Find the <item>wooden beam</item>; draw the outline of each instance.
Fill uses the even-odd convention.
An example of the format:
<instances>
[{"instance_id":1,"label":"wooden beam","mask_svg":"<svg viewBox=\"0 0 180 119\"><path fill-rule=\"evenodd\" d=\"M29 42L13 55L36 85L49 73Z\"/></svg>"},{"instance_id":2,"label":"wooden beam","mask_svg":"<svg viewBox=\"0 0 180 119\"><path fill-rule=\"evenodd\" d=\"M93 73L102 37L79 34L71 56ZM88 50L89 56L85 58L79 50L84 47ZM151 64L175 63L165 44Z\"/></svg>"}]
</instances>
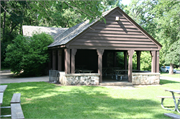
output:
<instances>
[{"instance_id":1,"label":"wooden beam","mask_svg":"<svg viewBox=\"0 0 180 119\"><path fill-rule=\"evenodd\" d=\"M71 73L75 73L75 57L77 50L78 49L72 49L71 52Z\"/></svg>"},{"instance_id":2,"label":"wooden beam","mask_svg":"<svg viewBox=\"0 0 180 119\"><path fill-rule=\"evenodd\" d=\"M59 49L58 52L58 71L62 71L62 49Z\"/></svg>"},{"instance_id":3,"label":"wooden beam","mask_svg":"<svg viewBox=\"0 0 180 119\"><path fill-rule=\"evenodd\" d=\"M98 73L100 74L99 83L103 82L102 81L102 58L104 51L104 49L97 49L98 61Z\"/></svg>"},{"instance_id":4,"label":"wooden beam","mask_svg":"<svg viewBox=\"0 0 180 119\"><path fill-rule=\"evenodd\" d=\"M134 50L147 51L151 51L149 50L154 51L152 50L156 51L160 49L153 47L149 48L145 47L140 47L142 48L135 46L137 47L121 47L115 46L117 47L113 46L84 46L80 45L78 46L69 46L69 48L74 49L72 48L79 49L96 49L94 50L98 49L103 48L101 49L114 50L132 50L130 49Z\"/></svg>"},{"instance_id":5,"label":"wooden beam","mask_svg":"<svg viewBox=\"0 0 180 119\"><path fill-rule=\"evenodd\" d=\"M53 50L52 53L52 69L55 70L56 70L56 50Z\"/></svg>"},{"instance_id":6,"label":"wooden beam","mask_svg":"<svg viewBox=\"0 0 180 119\"><path fill-rule=\"evenodd\" d=\"M48 68L49 70L52 69L52 51L47 52L49 53L49 57Z\"/></svg>"},{"instance_id":7,"label":"wooden beam","mask_svg":"<svg viewBox=\"0 0 180 119\"><path fill-rule=\"evenodd\" d=\"M157 61L156 64L156 73L159 73L159 51L156 51L157 58L156 61Z\"/></svg>"},{"instance_id":8,"label":"wooden beam","mask_svg":"<svg viewBox=\"0 0 180 119\"><path fill-rule=\"evenodd\" d=\"M134 51L135 50L128 50L129 59L128 64L128 81L131 82L132 82L132 59Z\"/></svg>"},{"instance_id":9,"label":"wooden beam","mask_svg":"<svg viewBox=\"0 0 180 119\"><path fill-rule=\"evenodd\" d=\"M114 56L113 54L114 58L114 67L117 67L116 60L116 58L117 54L116 56L117 52L115 51L113 52Z\"/></svg>"},{"instance_id":10,"label":"wooden beam","mask_svg":"<svg viewBox=\"0 0 180 119\"><path fill-rule=\"evenodd\" d=\"M156 72L156 51L151 51L151 55L152 59L151 64L151 72L154 73Z\"/></svg>"},{"instance_id":11,"label":"wooden beam","mask_svg":"<svg viewBox=\"0 0 180 119\"><path fill-rule=\"evenodd\" d=\"M137 57L137 70L140 70L140 61L141 51L136 51Z\"/></svg>"},{"instance_id":12,"label":"wooden beam","mask_svg":"<svg viewBox=\"0 0 180 119\"><path fill-rule=\"evenodd\" d=\"M124 69L127 70L127 51L124 51Z\"/></svg>"},{"instance_id":13,"label":"wooden beam","mask_svg":"<svg viewBox=\"0 0 180 119\"><path fill-rule=\"evenodd\" d=\"M70 73L70 49L66 49L64 50L65 52L65 73L68 74Z\"/></svg>"}]
</instances>

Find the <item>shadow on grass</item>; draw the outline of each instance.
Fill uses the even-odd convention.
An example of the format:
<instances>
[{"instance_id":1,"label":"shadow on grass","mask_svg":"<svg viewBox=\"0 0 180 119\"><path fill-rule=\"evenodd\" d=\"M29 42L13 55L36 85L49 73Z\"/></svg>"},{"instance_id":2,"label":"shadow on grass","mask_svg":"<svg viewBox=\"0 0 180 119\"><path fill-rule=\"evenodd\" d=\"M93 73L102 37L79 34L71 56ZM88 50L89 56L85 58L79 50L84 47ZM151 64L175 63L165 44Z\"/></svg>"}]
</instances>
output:
<instances>
[{"instance_id":1,"label":"shadow on grass","mask_svg":"<svg viewBox=\"0 0 180 119\"><path fill-rule=\"evenodd\" d=\"M13 94L18 92L22 94L21 99L21 103L23 111L25 118L165 118L163 114L158 112L155 108L161 104L156 102L149 99L137 99L129 98L113 97L108 94L109 93L108 89L104 87L92 86L71 86L73 87L65 86L56 86L56 85L43 82L38 83L34 82L29 83L24 83L8 84L8 87L5 92L3 103L3 105L9 105L10 101ZM3 111L2 111L2 113L8 113Z\"/></svg>"},{"instance_id":2,"label":"shadow on grass","mask_svg":"<svg viewBox=\"0 0 180 119\"><path fill-rule=\"evenodd\" d=\"M180 82L176 81L166 80L161 79L160 82L161 85L171 83L179 83L180 85Z\"/></svg>"}]
</instances>

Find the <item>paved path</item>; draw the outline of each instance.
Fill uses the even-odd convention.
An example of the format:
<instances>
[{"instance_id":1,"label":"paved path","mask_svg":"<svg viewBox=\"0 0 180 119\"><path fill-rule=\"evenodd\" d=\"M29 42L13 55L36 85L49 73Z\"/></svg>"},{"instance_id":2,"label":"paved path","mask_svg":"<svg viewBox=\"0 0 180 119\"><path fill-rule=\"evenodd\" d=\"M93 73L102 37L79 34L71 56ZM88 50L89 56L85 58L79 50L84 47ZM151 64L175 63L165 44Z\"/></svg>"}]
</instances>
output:
<instances>
[{"instance_id":1,"label":"paved path","mask_svg":"<svg viewBox=\"0 0 180 119\"><path fill-rule=\"evenodd\" d=\"M180 78L174 78L170 77L160 76L160 79L165 80L166 80L179 81L180 83Z\"/></svg>"},{"instance_id":2,"label":"paved path","mask_svg":"<svg viewBox=\"0 0 180 119\"><path fill-rule=\"evenodd\" d=\"M0 84L5 83L13 83L28 82L40 82L44 81L45 82L49 82L49 76L36 77L22 78L13 78L13 74L10 73L10 71L2 72L0 70ZM165 80L179 81L180 83L180 78L174 78L162 76L160 76L160 79ZM178 72L179 74L180 72L180 71Z\"/></svg>"},{"instance_id":3,"label":"paved path","mask_svg":"<svg viewBox=\"0 0 180 119\"><path fill-rule=\"evenodd\" d=\"M49 76L35 77L21 78L13 78L13 74L12 74L8 72L0 72L0 84L7 83L13 83L28 82L43 82L41 81L48 82L49 80Z\"/></svg>"}]
</instances>

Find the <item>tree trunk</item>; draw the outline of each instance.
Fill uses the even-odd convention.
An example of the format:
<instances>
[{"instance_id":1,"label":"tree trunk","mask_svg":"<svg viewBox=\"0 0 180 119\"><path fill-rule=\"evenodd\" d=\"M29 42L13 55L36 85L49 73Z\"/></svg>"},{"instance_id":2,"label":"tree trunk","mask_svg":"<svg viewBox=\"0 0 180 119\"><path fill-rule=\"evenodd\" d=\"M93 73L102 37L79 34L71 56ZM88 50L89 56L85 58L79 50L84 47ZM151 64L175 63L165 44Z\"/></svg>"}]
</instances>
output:
<instances>
[{"instance_id":1,"label":"tree trunk","mask_svg":"<svg viewBox=\"0 0 180 119\"><path fill-rule=\"evenodd\" d=\"M22 24L23 20L20 24L19 34L22 34L20 35L24 34L22 32Z\"/></svg>"},{"instance_id":2,"label":"tree trunk","mask_svg":"<svg viewBox=\"0 0 180 119\"><path fill-rule=\"evenodd\" d=\"M170 65L169 74L173 74L173 64L171 62Z\"/></svg>"},{"instance_id":3,"label":"tree trunk","mask_svg":"<svg viewBox=\"0 0 180 119\"><path fill-rule=\"evenodd\" d=\"M18 24L15 24L15 25L11 27L11 32L10 30L9 35L11 35L11 34L14 29Z\"/></svg>"},{"instance_id":4,"label":"tree trunk","mask_svg":"<svg viewBox=\"0 0 180 119\"><path fill-rule=\"evenodd\" d=\"M4 12L3 25L3 38L1 39L5 40L5 29L6 17L6 11L4 11Z\"/></svg>"}]
</instances>

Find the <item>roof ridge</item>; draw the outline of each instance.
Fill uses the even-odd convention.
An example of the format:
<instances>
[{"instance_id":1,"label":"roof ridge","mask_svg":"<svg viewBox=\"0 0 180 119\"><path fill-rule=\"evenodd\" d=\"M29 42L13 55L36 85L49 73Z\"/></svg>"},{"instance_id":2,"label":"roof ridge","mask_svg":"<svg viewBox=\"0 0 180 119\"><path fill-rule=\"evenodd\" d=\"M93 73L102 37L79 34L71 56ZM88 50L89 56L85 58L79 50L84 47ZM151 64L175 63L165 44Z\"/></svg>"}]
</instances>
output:
<instances>
[{"instance_id":1,"label":"roof ridge","mask_svg":"<svg viewBox=\"0 0 180 119\"><path fill-rule=\"evenodd\" d=\"M75 37L81 33L95 23L101 19L99 18L97 18L90 23L88 22L91 20L87 20L80 23L70 28L63 33L59 35L57 36L54 42L47 47L51 47L59 45L62 45L68 43L70 41ZM102 17L106 16L108 13L117 8L116 6L115 8L113 8L109 10L102 13ZM83 28L79 31L77 33L78 27L77 26L82 24L85 23L87 24L84 24L84 28ZM73 31L74 33L77 32L75 36L72 35ZM63 36L63 37L59 40L57 38L61 36ZM69 36L71 36L71 38L70 39L65 39ZM68 34L64 36L62 35L64 35L65 32L66 33L69 32ZM65 41L67 42L61 43L64 41ZM73 30L71 29L76 28ZM55 44L58 43L60 44ZM66 40L70 40L68 41ZM86 23L87 22L89 23ZM88 24L90 25L87 25Z\"/></svg>"}]
</instances>

